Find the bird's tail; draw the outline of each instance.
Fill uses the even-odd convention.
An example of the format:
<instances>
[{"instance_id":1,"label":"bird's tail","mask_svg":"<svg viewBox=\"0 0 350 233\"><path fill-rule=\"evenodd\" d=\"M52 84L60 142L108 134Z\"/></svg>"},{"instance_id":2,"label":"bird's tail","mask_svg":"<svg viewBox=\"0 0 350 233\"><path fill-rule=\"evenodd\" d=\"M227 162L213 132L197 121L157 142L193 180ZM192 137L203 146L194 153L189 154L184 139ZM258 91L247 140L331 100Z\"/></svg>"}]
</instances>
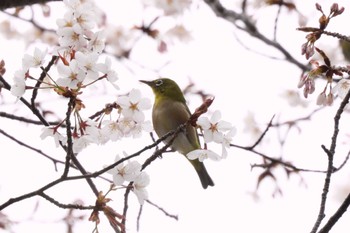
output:
<instances>
[{"instance_id":1,"label":"bird's tail","mask_svg":"<svg viewBox=\"0 0 350 233\"><path fill-rule=\"evenodd\" d=\"M214 186L214 183L208 173L203 163L197 160L190 160L191 163L194 167L199 177L203 188L205 189L209 186Z\"/></svg>"}]
</instances>

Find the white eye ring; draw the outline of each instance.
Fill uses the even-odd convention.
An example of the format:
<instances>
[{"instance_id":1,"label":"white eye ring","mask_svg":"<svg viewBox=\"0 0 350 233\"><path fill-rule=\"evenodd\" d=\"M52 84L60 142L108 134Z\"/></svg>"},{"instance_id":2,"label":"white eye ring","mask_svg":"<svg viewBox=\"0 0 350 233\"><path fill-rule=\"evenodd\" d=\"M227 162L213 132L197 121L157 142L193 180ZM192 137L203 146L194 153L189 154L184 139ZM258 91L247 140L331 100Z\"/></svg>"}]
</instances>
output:
<instances>
[{"instance_id":1,"label":"white eye ring","mask_svg":"<svg viewBox=\"0 0 350 233\"><path fill-rule=\"evenodd\" d=\"M155 85L158 87L162 85L163 83L164 82L160 79L158 80L156 80Z\"/></svg>"}]
</instances>

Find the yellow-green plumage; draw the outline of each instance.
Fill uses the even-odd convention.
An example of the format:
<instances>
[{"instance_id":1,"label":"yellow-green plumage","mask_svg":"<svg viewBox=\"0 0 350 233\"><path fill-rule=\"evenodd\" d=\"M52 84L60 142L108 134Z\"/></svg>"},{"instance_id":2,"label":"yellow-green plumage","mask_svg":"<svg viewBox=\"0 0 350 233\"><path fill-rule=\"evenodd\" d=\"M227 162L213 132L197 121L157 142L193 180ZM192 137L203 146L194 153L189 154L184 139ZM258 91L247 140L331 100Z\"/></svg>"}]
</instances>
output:
<instances>
[{"instance_id":1,"label":"yellow-green plumage","mask_svg":"<svg viewBox=\"0 0 350 233\"><path fill-rule=\"evenodd\" d=\"M165 78L161 78L153 81L141 81L151 87L155 95L155 100L152 115L153 126L158 136L161 137L170 131L177 129L182 124L188 121L191 115L182 92L178 85L173 80ZM192 126L188 125L185 130L179 133L176 137L171 146L175 150L184 155L196 149L200 149L200 145L196 129ZM199 177L203 187L205 189L209 186L215 186L207 171L203 163L197 159L195 160L189 160L195 169ZM169 138L164 141L169 142L170 138Z\"/></svg>"}]
</instances>

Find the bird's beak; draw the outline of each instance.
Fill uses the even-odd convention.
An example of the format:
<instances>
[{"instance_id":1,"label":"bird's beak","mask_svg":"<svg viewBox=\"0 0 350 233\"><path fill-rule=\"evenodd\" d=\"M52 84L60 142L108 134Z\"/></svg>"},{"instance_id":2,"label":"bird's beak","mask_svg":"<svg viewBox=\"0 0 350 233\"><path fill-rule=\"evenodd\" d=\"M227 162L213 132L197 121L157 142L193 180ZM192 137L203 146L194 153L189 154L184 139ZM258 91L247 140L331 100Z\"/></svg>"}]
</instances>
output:
<instances>
[{"instance_id":1,"label":"bird's beak","mask_svg":"<svg viewBox=\"0 0 350 233\"><path fill-rule=\"evenodd\" d=\"M152 86L152 82L151 81L139 80L139 81L148 85L148 86Z\"/></svg>"}]
</instances>

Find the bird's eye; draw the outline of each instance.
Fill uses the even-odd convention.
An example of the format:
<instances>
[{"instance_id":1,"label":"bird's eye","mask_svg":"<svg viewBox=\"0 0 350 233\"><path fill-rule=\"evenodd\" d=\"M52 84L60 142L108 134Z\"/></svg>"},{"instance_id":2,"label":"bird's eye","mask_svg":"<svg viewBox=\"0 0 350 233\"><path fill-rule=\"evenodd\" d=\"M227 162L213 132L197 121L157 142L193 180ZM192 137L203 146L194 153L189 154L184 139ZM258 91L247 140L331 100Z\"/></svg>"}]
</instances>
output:
<instances>
[{"instance_id":1,"label":"bird's eye","mask_svg":"<svg viewBox=\"0 0 350 233\"><path fill-rule=\"evenodd\" d=\"M160 79L158 80L156 80L155 85L158 87L162 85L163 83L164 82Z\"/></svg>"}]
</instances>

